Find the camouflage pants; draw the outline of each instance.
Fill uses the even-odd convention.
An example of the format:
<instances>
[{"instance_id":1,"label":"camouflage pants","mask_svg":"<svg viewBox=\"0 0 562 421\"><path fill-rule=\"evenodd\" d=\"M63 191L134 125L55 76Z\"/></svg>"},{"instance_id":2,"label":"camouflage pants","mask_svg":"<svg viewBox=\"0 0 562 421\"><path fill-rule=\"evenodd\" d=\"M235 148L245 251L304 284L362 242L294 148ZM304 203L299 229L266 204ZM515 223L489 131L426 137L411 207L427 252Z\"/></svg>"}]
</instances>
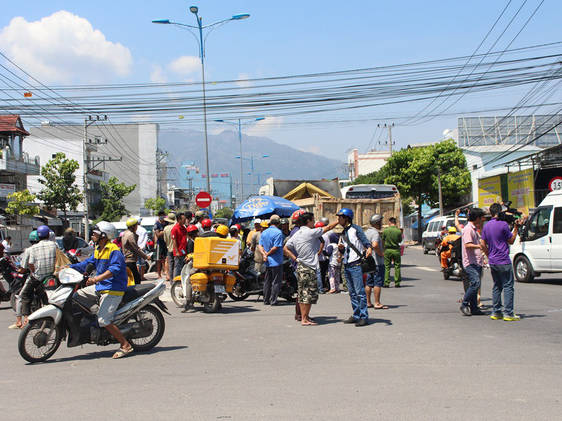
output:
<instances>
[{"instance_id":1,"label":"camouflage pants","mask_svg":"<svg viewBox=\"0 0 562 421\"><path fill-rule=\"evenodd\" d=\"M296 273L298 281L298 302L305 304L316 304L318 297L318 287L316 270L309 267L298 262Z\"/></svg>"}]
</instances>

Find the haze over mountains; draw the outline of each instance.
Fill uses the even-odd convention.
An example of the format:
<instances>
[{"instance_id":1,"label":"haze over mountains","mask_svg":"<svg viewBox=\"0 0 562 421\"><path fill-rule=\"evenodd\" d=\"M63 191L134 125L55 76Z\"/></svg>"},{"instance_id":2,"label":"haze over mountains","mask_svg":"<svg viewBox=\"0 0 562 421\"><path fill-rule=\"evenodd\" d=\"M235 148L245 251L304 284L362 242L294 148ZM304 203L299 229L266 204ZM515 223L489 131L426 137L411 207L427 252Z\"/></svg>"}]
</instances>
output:
<instances>
[{"instance_id":1,"label":"haze over mountains","mask_svg":"<svg viewBox=\"0 0 562 421\"><path fill-rule=\"evenodd\" d=\"M347 178L341 167L345 162L302 151L277 143L271 139L266 137L247 136L243 134L242 139L242 151L244 159L244 185L250 187L251 177L245 173L251 172L251 163L248 159L254 156L254 179L257 183L257 173L261 173L260 179L262 183L271 176L278 179L315 179L340 177ZM205 173L204 133L199 131L180 129L160 129L160 149L169 153L178 164L189 162L193 162L200 168L200 175ZM237 131L226 130L217 135L208 135L209 145L210 174L230 173L234 183L240 178L240 160L234 157L240 155L240 149ZM268 158L261 157L268 154Z\"/></svg>"}]
</instances>

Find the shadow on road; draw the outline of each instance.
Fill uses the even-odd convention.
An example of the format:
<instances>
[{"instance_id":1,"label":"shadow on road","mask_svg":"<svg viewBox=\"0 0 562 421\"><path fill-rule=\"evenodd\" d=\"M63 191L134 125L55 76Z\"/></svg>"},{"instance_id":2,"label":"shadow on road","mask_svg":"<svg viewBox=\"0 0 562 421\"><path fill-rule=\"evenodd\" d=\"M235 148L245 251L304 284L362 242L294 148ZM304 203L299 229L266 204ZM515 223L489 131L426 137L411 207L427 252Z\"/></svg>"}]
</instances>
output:
<instances>
[{"instance_id":1,"label":"shadow on road","mask_svg":"<svg viewBox=\"0 0 562 421\"><path fill-rule=\"evenodd\" d=\"M49 364L67 362L83 361L87 361L99 359L110 359L115 352L117 350L112 348L108 348L102 351L97 351L70 357L50 359L42 364ZM144 352L134 352L130 354L125 358L130 358L139 355L149 355L162 352L173 351L188 348L188 346L171 346L161 347L157 346L151 350ZM116 348L119 344L115 344ZM27 363L27 365L31 365L31 363Z\"/></svg>"},{"instance_id":2,"label":"shadow on road","mask_svg":"<svg viewBox=\"0 0 562 421\"><path fill-rule=\"evenodd\" d=\"M374 318L370 318L369 321L370 324L384 324L388 326L389 326L393 325L392 321L387 319Z\"/></svg>"},{"instance_id":3,"label":"shadow on road","mask_svg":"<svg viewBox=\"0 0 562 421\"><path fill-rule=\"evenodd\" d=\"M318 325L322 325L333 324L343 322L343 320L338 318L334 316L312 316L314 320Z\"/></svg>"},{"instance_id":4,"label":"shadow on road","mask_svg":"<svg viewBox=\"0 0 562 421\"><path fill-rule=\"evenodd\" d=\"M251 307L246 306L242 307L229 307L223 306L221 310L218 311L218 313L227 314L246 313L251 312L255 312L260 311L259 309Z\"/></svg>"}]
</instances>

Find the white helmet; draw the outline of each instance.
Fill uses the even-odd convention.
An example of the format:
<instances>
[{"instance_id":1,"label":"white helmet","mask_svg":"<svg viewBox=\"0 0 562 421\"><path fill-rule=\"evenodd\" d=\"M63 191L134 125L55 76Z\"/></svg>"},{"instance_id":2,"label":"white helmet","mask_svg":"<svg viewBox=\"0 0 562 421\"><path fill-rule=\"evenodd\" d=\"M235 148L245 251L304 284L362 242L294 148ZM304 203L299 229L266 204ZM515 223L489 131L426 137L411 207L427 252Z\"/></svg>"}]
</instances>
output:
<instances>
[{"instance_id":1,"label":"white helmet","mask_svg":"<svg viewBox=\"0 0 562 421\"><path fill-rule=\"evenodd\" d=\"M114 225L108 222L104 221L99 221L93 228L92 232L94 232L98 234L103 237L110 239L108 240L113 240L116 236L117 231Z\"/></svg>"}]
</instances>

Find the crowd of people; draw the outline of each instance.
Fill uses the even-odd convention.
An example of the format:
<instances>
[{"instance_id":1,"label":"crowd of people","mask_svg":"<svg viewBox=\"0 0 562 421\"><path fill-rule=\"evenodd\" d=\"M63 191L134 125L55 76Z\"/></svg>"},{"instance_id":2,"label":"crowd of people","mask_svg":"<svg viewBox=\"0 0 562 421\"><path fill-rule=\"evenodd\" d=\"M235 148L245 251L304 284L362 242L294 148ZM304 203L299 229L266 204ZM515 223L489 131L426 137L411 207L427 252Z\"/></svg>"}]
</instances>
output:
<instances>
[{"instance_id":1,"label":"crowd of people","mask_svg":"<svg viewBox=\"0 0 562 421\"><path fill-rule=\"evenodd\" d=\"M158 278L173 282L192 257L196 237L218 236L237 240L241 254L247 248L254 253L254 270L264 275L263 305L279 306L278 297L283 278L283 259L289 258L294 266L298 284L295 318L304 326L316 326L317 322L310 315L312 305L317 303L320 294L349 293L351 316L343 322L360 327L368 325L369 309L389 309L381 301L382 289L390 287L392 266L394 287L401 287L401 253L402 231L397 227L395 217L384 221L381 215L375 214L370 217L370 227L366 232L354 222L352 209L343 208L336 215L338 219L330 223L326 217L316 222L314 214L300 210L292 215L292 230L289 219L273 215L267 221L257 218L252 221L253 230L234 223L229 227L215 223L203 212L168 213L160 212L153 228L154 252L149 256L143 249L146 244L146 231L136 218L128 218L127 228L119 237L113 224L101 222L92 229L92 240L97 248L87 260L70 266L82 272L89 263L94 264L97 273L75 297L78 304L88 311L97 312L101 324L122 344L114 357L119 358L131 352L131 346L111 321L128 283L130 271L136 285L142 281L144 260L156 260ZM465 274L464 293L460 309L464 316L483 315L479 295L484 268L489 267L493 282L493 305L491 316L493 320L516 321L521 318L514 313L514 277L508 248L516 239L519 227L527 219L523 216L511 227L499 217L503 206L495 204L490 206L488 219L482 209L475 208L468 211L466 227L460 223L457 211L454 227L450 227L442 241L441 265L446 265L451 253L450 246L458 240L461 244L463 269ZM54 274L58 248L54 240L54 233L44 224L29 235L31 245L21 256L20 271L31 271L17 300L16 322L9 328L20 329L27 323L31 310L30 305L34 292L44 279ZM70 228L63 239L63 249L76 247L74 233ZM372 268L364 274L362 263L372 258ZM2 244L4 253L12 245Z\"/></svg>"}]
</instances>

